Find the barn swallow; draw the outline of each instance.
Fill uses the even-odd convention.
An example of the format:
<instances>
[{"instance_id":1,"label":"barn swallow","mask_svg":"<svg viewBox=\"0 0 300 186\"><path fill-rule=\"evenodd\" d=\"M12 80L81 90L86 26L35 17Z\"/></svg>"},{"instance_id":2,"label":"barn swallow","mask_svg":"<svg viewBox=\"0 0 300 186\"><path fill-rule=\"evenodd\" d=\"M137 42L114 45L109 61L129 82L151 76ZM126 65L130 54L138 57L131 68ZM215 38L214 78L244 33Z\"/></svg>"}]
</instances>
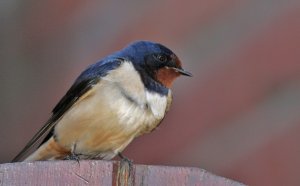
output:
<instances>
[{"instance_id":1,"label":"barn swallow","mask_svg":"<svg viewBox=\"0 0 300 186\"><path fill-rule=\"evenodd\" d=\"M147 41L137 41L93 64L82 72L68 91L54 108L51 117L46 123L28 143L20 153L12 160L13 162L20 161L25 158L24 161L35 161L64 159L73 155L80 159L100 159L109 160L120 154L129 143L135 138L143 134L153 131L160 123L169 109L172 101L171 87L174 80L181 75L188 76L193 76L183 69L181 62L177 56L169 49L161 44ZM34 152L26 158L25 157L30 151Z\"/></svg>"}]
</instances>

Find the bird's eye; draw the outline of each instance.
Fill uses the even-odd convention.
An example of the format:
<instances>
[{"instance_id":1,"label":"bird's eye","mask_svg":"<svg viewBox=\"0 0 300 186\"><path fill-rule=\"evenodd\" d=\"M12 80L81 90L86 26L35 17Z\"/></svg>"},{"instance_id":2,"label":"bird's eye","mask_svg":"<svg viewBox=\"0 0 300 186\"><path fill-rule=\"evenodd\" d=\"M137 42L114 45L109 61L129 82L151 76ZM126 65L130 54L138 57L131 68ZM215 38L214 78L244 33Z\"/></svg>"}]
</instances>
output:
<instances>
[{"instance_id":1,"label":"bird's eye","mask_svg":"<svg viewBox=\"0 0 300 186\"><path fill-rule=\"evenodd\" d=\"M156 56L157 60L159 60L161 62L166 62L167 60L167 56L166 55L162 55L160 54Z\"/></svg>"}]
</instances>

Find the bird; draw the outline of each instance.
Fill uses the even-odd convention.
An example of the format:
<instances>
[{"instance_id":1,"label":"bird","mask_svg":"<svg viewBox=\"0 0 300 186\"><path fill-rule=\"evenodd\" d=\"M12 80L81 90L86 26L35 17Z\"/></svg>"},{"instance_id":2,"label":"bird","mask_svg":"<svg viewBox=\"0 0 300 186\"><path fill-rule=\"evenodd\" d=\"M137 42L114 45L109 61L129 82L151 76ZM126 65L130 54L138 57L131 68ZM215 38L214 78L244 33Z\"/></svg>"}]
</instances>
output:
<instances>
[{"instance_id":1,"label":"bird","mask_svg":"<svg viewBox=\"0 0 300 186\"><path fill-rule=\"evenodd\" d=\"M95 159L110 160L117 156L124 157L121 153L135 138L144 134L152 132L161 123L170 107L172 100L172 96L171 87L175 79L180 76L192 76L192 74L182 68L182 64L178 57L167 47L159 43L141 40L130 43L122 49L111 54L86 68L78 77L70 88L54 108L51 117L44 125L33 137L16 157L11 162L26 161L39 161L73 159Z\"/></svg>"}]
</instances>

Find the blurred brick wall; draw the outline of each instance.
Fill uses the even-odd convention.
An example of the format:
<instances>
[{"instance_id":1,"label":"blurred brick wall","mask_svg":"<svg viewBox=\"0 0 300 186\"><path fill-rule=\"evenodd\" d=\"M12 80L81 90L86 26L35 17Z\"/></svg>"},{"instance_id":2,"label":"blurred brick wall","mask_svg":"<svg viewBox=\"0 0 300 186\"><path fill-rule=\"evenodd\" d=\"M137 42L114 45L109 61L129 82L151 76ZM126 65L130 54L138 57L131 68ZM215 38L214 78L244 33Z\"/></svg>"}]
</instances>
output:
<instances>
[{"instance_id":1,"label":"blurred brick wall","mask_svg":"<svg viewBox=\"0 0 300 186\"><path fill-rule=\"evenodd\" d=\"M134 40L142 39L160 42L168 46L176 52L183 62L185 67L193 73L193 78L180 78L173 87L174 99L172 108L161 127L151 134L138 138L126 149L125 154L138 163L198 166L251 185L300 185L300 180L297 173L300 168L300 146L298 145L300 128L300 2L296 0L277 1L271 0L235 1L237 0L190 1L168 0L143 2L135 0L121 3L117 1L71 1L47 0L42 2L20 1L0 1L0 19L1 23L0 36L0 81L1 85L0 98L0 123L3 127L0 131L1 162L8 162L43 124L50 115L50 111L71 85L78 74L88 65Z\"/></svg>"}]
</instances>

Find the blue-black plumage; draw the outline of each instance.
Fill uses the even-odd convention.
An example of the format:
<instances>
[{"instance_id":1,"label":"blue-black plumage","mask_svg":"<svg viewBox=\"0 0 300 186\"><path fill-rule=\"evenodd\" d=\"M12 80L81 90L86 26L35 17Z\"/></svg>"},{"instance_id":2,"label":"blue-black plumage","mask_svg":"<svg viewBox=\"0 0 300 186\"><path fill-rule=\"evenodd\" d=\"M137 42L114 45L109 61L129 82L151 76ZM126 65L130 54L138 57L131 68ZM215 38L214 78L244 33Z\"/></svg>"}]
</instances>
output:
<instances>
[{"instance_id":1,"label":"blue-black plumage","mask_svg":"<svg viewBox=\"0 0 300 186\"><path fill-rule=\"evenodd\" d=\"M51 118L14 159L13 161L18 161L44 137L44 139L38 149L25 160L29 161L57 159L63 159L72 154L84 159L97 158L106 159L110 159L122 151L135 137L145 133L151 132L162 120L171 103L171 93L170 89L173 82L178 76L182 75L191 76L190 73L182 69L181 63L177 56L169 49L161 44L148 41L137 41L91 65L81 73L74 83L65 95L53 109Z\"/></svg>"}]
</instances>

